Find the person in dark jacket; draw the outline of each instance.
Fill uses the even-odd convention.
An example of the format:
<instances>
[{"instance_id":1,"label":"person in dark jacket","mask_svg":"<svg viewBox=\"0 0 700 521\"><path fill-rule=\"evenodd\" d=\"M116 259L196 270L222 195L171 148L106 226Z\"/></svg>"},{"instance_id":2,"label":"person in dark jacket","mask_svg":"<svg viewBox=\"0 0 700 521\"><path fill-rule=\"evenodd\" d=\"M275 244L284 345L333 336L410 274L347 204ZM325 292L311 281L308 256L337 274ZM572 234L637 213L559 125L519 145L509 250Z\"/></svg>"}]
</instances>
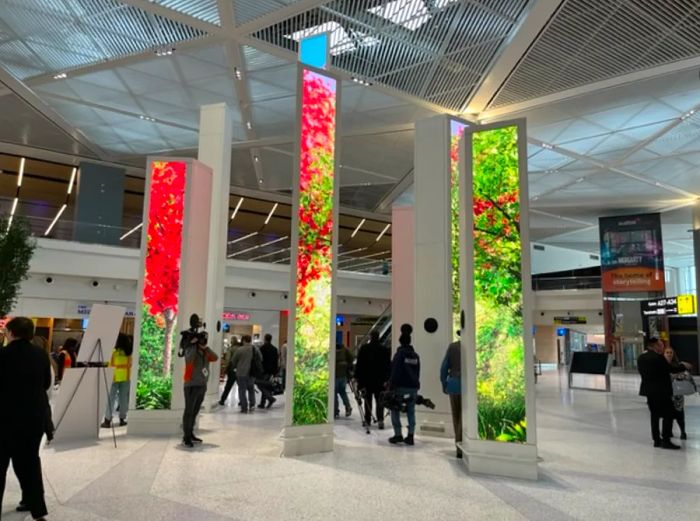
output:
<instances>
[{"instance_id":1,"label":"person in dark jacket","mask_svg":"<svg viewBox=\"0 0 700 521\"><path fill-rule=\"evenodd\" d=\"M49 360L45 352L31 343L34 333L34 324L29 318L15 317L6 326L9 342L8 346L0 350L0 509L1 509L7 471L10 461L20 482L22 493L22 510L28 510L34 519L43 520L48 513L45 502L41 465L39 453L40 443L46 427L48 402L47 391L51 385L51 372Z\"/></svg>"},{"instance_id":2,"label":"person in dark jacket","mask_svg":"<svg viewBox=\"0 0 700 521\"><path fill-rule=\"evenodd\" d=\"M461 388L461 342L457 341L449 345L442 363L440 373L440 379L442 384L443 392L449 396L454 430L455 434L455 443L458 444L462 441L462 411ZM462 458L462 450L457 446L457 458Z\"/></svg>"},{"instance_id":3,"label":"person in dark jacket","mask_svg":"<svg viewBox=\"0 0 700 521\"><path fill-rule=\"evenodd\" d=\"M673 392L671 374L685 371L687 368L686 364L675 367L668 363L663 355L664 347L662 342L657 338L650 338L647 350L638 357L637 365L641 377L640 395L646 396L651 418L651 430L654 446L674 450L681 449L678 445L671 442L672 432L672 425L675 414L672 400ZM662 430L659 434L659 419L662 419Z\"/></svg>"},{"instance_id":4,"label":"person in dark jacket","mask_svg":"<svg viewBox=\"0 0 700 521\"><path fill-rule=\"evenodd\" d=\"M277 347L272 344L272 335L266 334L264 337L264 343L260 348L260 352L262 356L263 373L256 383L261 392L262 397L258 408L270 407L275 403L276 399L272 392L271 379L279 373L279 353Z\"/></svg>"},{"instance_id":5,"label":"person in dark jacket","mask_svg":"<svg viewBox=\"0 0 700 521\"><path fill-rule=\"evenodd\" d=\"M340 412L339 407L338 396L340 395L345 408L345 416L348 417L352 415L352 409L347 392L347 387L348 379L351 377L352 367L354 360L352 353L342 344L337 344L335 356L335 387L334 410L334 417L338 419Z\"/></svg>"},{"instance_id":6,"label":"person in dark jacket","mask_svg":"<svg viewBox=\"0 0 700 521\"><path fill-rule=\"evenodd\" d=\"M391 418L395 436L389 439L389 443L396 444L403 442L409 445L413 445L416 422L415 417L415 410L417 395L420 385L420 359L411 344L412 325L404 324L401 328L400 345L392 361L391 372L389 383L389 388L402 398L406 404L408 424L408 435L404 438L402 434L402 428L399 411L391 410Z\"/></svg>"},{"instance_id":7,"label":"person in dark jacket","mask_svg":"<svg viewBox=\"0 0 700 521\"><path fill-rule=\"evenodd\" d=\"M384 408L380 398L380 393L386 388L391 372L391 354L389 349L381 344L378 331L372 330L370 334L370 341L361 347L358 353L355 374L358 386L364 398L364 418L365 426L370 426L372 418L372 401L376 402L376 418L379 430L384 429Z\"/></svg>"}]
</instances>

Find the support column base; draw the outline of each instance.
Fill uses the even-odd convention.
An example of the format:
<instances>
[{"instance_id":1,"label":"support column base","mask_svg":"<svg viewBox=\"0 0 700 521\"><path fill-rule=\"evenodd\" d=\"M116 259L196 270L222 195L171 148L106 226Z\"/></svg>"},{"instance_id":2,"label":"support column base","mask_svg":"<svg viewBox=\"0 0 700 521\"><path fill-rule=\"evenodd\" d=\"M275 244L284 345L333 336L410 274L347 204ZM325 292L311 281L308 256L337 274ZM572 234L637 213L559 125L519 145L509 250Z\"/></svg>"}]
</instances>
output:
<instances>
[{"instance_id":1,"label":"support column base","mask_svg":"<svg viewBox=\"0 0 700 521\"><path fill-rule=\"evenodd\" d=\"M292 457L325 452L332 452L334 448L334 443L333 424L328 423L326 424L303 426L285 426L282 433L283 449L282 456L287 457Z\"/></svg>"},{"instance_id":2,"label":"support column base","mask_svg":"<svg viewBox=\"0 0 700 521\"><path fill-rule=\"evenodd\" d=\"M441 438L454 438L454 431L451 413L447 412L423 412L417 411L416 418L416 433L422 436L436 437Z\"/></svg>"},{"instance_id":3,"label":"support column base","mask_svg":"<svg viewBox=\"0 0 700 521\"><path fill-rule=\"evenodd\" d=\"M128 418L127 434L138 436L169 436L182 435L182 410L169 410L130 410Z\"/></svg>"},{"instance_id":4,"label":"support column base","mask_svg":"<svg viewBox=\"0 0 700 521\"><path fill-rule=\"evenodd\" d=\"M484 474L522 479L538 480L538 458L536 445L499 442L480 440L467 440L457 446L463 451L463 461L470 473Z\"/></svg>"}]
</instances>

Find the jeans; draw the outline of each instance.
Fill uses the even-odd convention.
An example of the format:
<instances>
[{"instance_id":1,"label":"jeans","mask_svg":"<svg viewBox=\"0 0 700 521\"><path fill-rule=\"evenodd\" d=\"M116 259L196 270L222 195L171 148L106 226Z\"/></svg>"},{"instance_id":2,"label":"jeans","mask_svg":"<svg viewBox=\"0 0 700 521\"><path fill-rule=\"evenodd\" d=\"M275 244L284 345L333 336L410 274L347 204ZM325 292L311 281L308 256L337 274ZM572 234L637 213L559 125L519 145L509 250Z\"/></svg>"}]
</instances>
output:
<instances>
[{"instance_id":1,"label":"jeans","mask_svg":"<svg viewBox=\"0 0 700 521\"><path fill-rule=\"evenodd\" d=\"M184 386L185 408L183 415L183 437L185 441L192 441L195 422L206 394L206 386Z\"/></svg>"},{"instance_id":2,"label":"jeans","mask_svg":"<svg viewBox=\"0 0 700 521\"><path fill-rule=\"evenodd\" d=\"M404 397L406 401L408 425L408 434L412 436L415 432L416 419L415 421L415 409L417 394L417 389L405 388L397 388L395 391L397 395ZM400 437L402 434L402 428L400 415L399 411L391 410L391 420L395 435Z\"/></svg>"},{"instance_id":3,"label":"jeans","mask_svg":"<svg viewBox=\"0 0 700 521\"><path fill-rule=\"evenodd\" d=\"M339 414L339 409L338 396L339 394L347 412L351 409L350 401L347 394L347 378L343 377L337 377L335 380L335 406L334 404L335 411L335 415L338 416Z\"/></svg>"},{"instance_id":4,"label":"jeans","mask_svg":"<svg viewBox=\"0 0 700 521\"><path fill-rule=\"evenodd\" d=\"M124 382L113 382L110 391L105 413L105 419L112 421L111 420L113 416L114 406L118 398L118 405L119 417L121 420L125 420L127 416L129 405L130 381L126 381Z\"/></svg>"},{"instance_id":5,"label":"jeans","mask_svg":"<svg viewBox=\"0 0 700 521\"><path fill-rule=\"evenodd\" d=\"M38 519L48 514L44 498L44 493L41 464L39 450L43 433L22 434L16 433L9 433L0 438L0 509L1 511L7 471L11 460L16 475L20 483L23 503L28 507L33 518Z\"/></svg>"},{"instance_id":6,"label":"jeans","mask_svg":"<svg viewBox=\"0 0 700 521\"><path fill-rule=\"evenodd\" d=\"M242 410L248 410L254 408L256 402L255 397L255 378L248 376L238 376L237 378L239 397L239 404Z\"/></svg>"},{"instance_id":7,"label":"jeans","mask_svg":"<svg viewBox=\"0 0 700 521\"><path fill-rule=\"evenodd\" d=\"M236 381L236 371L234 367L229 363L227 370L227 378L223 393L220 399L220 403L225 403L231 390Z\"/></svg>"}]
</instances>

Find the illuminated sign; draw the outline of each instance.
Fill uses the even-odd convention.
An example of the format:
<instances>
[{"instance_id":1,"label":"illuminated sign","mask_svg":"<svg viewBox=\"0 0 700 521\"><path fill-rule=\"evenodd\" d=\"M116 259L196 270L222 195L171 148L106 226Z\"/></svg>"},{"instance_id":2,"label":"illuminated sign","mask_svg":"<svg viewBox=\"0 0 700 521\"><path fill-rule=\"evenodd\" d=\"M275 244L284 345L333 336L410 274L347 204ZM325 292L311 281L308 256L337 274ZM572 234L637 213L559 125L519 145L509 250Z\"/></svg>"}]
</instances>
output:
<instances>
[{"instance_id":1,"label":"illuminated sign","mask_svg":"<svg viewBox=\"0 0 700 521\"><path fill-rule=\"evenodd\" d=\"M696 296L692 294L686 295L679 295L677 298L677 303L678 311L679 315L688 315L695 314L697 310Z\"/></svg>"},{"instance_id":2,"label":"illuminated sign","mask_svg":"<svg viewBox=\"0 0 700 521\"><path fill-rule=\"evenodd\" d=\"M675 297L665 297L657 299L646 300L641 302L641 308L643 316L672 316L694 314L696 311L696 303L694 295L683 295Z\"/></svg>"},{"instance_id":3,"label":"illuminated sign","mask_svg":"<svg viewBox=\"0 0 700 521\"><path fill-rule=\"evenodd\" d=\"M222 314L222 319L232 321L249 321L251 318L251 314L246 312L242 312L224 311Z\"/></svg>"},{"instance_id":4,"label":"illuminated sign","mask_svg":"<svg viewBox=\"0 0 700 521\"><path fill-rule=\"evenodd\" d=\"M559 325L582 324L587 324L587 318L584 316L555 316L553 318L554 324Z\"/></svg>"}]
</instances>

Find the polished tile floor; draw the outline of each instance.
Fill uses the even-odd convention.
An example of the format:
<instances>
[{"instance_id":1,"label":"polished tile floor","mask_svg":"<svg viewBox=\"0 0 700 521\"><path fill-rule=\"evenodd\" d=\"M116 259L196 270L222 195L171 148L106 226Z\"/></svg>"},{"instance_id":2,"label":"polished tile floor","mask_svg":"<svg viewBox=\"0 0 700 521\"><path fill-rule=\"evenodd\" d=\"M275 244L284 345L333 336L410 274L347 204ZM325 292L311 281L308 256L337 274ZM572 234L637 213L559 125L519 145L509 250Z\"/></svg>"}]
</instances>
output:
<instances>
[{"instance_id":1,"label":"polished tile floor","mask_svg":"<svg viewBox=\"0 0 700 521\"><path fill-rule=\"evenodd\" d=\"M282 408L241 417L233 407L203 417L201 435L207 443L192 452L179 447L179 439L137 439L121 435L116 450L107 438L92 446L48 448L42 451L48 502L52 520L79 521L151 521L364 520L551 520L700 520L700 398L692 397L687 406L689 440L679 452L664 451L651 447L646 406L636 394L637 379L617 374L613 379L613 392L569 391L556 372L543 375L537 387L541 480L532 482L468 475L454 457L450 442L423 438L413 448L388 446L387 433L365 436L356 417L339 421L336 427L337 445L336 452L293 459L279 458ZM12 512L19 496L14 478L10 475L2 520L20 520L26 517Z\"/></svg>"}]
</instances>

